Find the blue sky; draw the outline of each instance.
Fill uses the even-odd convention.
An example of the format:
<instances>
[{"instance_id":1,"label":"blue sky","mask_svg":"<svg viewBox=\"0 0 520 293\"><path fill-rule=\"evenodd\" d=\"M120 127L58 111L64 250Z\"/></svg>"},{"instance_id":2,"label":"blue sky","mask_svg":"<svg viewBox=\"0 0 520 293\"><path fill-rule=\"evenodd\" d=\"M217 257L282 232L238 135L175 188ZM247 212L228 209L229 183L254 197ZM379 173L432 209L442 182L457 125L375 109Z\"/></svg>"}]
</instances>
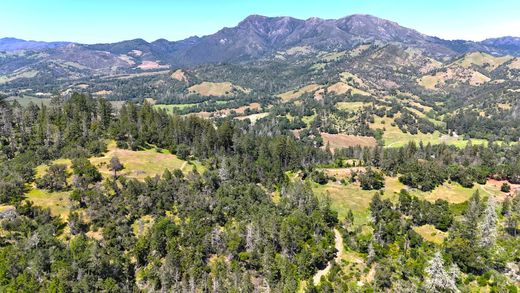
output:
<instances>
[{"instance_id":1,"label":"blue sky","mask_svg":"<svg viewBox=\"0 0 520 293\"><path fill-rule=\"evenodd\" d=\"M438 0L434 1L414 0L287 0L109 0L0 0L0 37L16 37L26 39L49 41L70 41L86 43L111 42L136 38L143 38L150 41L160 38L171 40L178 40L194 35L204 35L213 33L225 26L233 26L248 15L257 14L272 16L291 16L303 19L314 16L325 18L338 18L356 13L370 14L395 21L404 26L412 28L424 33L450 39L462 38L474 40L509 35L520 36L520 0Z\"/></svg>"}]
</instances>

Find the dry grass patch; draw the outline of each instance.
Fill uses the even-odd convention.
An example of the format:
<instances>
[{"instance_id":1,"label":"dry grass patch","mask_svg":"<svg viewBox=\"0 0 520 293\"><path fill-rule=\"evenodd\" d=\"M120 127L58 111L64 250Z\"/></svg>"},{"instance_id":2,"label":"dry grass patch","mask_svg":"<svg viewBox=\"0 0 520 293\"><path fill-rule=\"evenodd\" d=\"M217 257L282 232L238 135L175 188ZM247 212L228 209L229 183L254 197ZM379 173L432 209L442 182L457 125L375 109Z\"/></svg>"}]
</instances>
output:
<instances>
[{"instance_id":1,"label":"dry grass patch","mask_svg":"<svg viewBox=\"0 0 520 293\"><path fill-rule=\"evenodd\" d=\"M493 70L514 58L510 56L504 56L496 57L489 54L484 53L480 52L473 52L466 55L460 59L454 62L462 67L469 68L473 65L482 66L489 70Z\"/></svg>"},{"instance_id":2,"label":"dry grass patch","mask_svg":"<svg viewBox=\"0 0 520 293\"><path fill-rule=\"evenodd\" d=\"M508 68L513 69L520 69L520 58L516 58L506 66L508 66Z\"/></svg>"},{"instance_id":3,"label":"dry grass patch","mask_svg":"<svg viewBox=\"0 0 520 293\"><path fill-rule=\"evenodd\" d=\"M371 47L370 46L369 44L363 44L354 48L349 52L350 56L355 57L359 56L359 55Z\"/></svg>"},{"instance_id":4,"label":"dry grass patch","mask_svg":"<svg viewBox=\"0 0 520 293\"><path fill-rule=\"evenodd\" d=\"M183 82L188 82L188 80L184 71L180 69L177 70L171 74L171 78L175 80L177 80Z\"/></svg>"},{"instance_id":5,"label":"dry grass patch","mask_svg":"<svg viewBox=\"0 0 520 293\"><path fill-rule=\"evenodd\" d=\"M377 140L373 137L360 136L343 134L331 134L322 132L321 135L324 142L324 146L328 144L331 150L343 148L347 148L353 146L373 147L377 146Z\"/></svg>"},{"instance_id":6,"label":"dry grass patch","mask_svg":"<svg viewBox=\"0 0 520 293\"><path fill-rule=\"evenodd\" d=\"M366 171L366 167L351 167L349 168L329 168L319 169L322 171L327 175L331 177L334 177L339 180L344 179L350 178L350 176L354 173L363 173Z\"/></svg>"},{"instance_id":7,"label":"dry grass patch","mask_svg":"<svg viewBox=\"0 0 520 293\"><path fill-rule=\"evenodd\" d=\"M288 91L284 93L277 95L285 102L301 97L303 94L308 93L314 92L321 88L321 86L317 84L310 84L299 89L291 91Z\"/></svg>"},{"instance_id":8,"label":"dry grass patch","mask_svg":"<svg viewBox=\"0 0 520 293\"><path fill-rule=\"evenodd\" d=\"M108 152L102 157L94 157L89 160L97 167L104 177L108 177L113 175L113 172L108 169L108 167L110 160L113 156L117 156L122 164L124 165L125 169L119 172L119 174L132 178L140 179L141 180L149 176L152 177L157 175L161 176L166 169L172 170L179 169L185 172L192 171L194 167L186 162L167 152L160 153L153 149L138 151L120 149L115 146L115 142L111 142L108 147Z\"/></svg>"},{"instance_id":9,"label":"dry grass patch","mask_svg":"<svg viewBox=\"0 0 520 293\"><path fill-rule=\"evenodd\" d=\"M450 66L441 71L439 71L433 75L427 75L422 77L417 80L418 84L428 89L434 90L445 85L450 82L455 83L465 83L473 86L477 86L485 83L490 81L490 78L477 71L466 68L459 66Z\"/></svg>"},{"instance_id":10,"label":"dry grass patch","mask_svg":"<svg viewBox=\"0 0 520 293\"><path fill-rule=\"evenodd\" d=\"M147 70L162 69L169 68L169 65L162 65L157 62L159 61L144 61L137 67L140 68L142 70Z\"/></svg>"},{"instance_id":11,"label":"dry grass patch","mask_svg":"<svg viewBox=\"0 0 520 293\"><path fill-rule=\"evenodd\" d=\"M360 78L356 75L349 72L342 72L341 74L340 72L340 77L341 81L345 82L352 86L366 88L366 85L361 78Z\"/></svg>"},{"instance_id":12,"label":"dry grass patch","mask_svg":"<svg viewBox=\"0 0 520 293\"><path fill-rule=\"evenodd\" d=\"M423 198L431 202L433 202L438 199L442 199L447 201L451 203L462 203L466 201L478 190L482 196L492 196L500 200L505 198L505 194L501 193L498 187L494 186L490 183L486 183L485 185L475 184L473 188L466 188L457 183L454 182L450 183L447 182L430 192L421 192Z\"/></svg>"},{"instance_id":13,"label":"dry grass patch","mask_svg":"<svg viewBox=\"0 0 520 293\"><path fill-rule=\"evenodd\" d=\"M338 102L336 105L337 108L343 110L357 111L358 110L366 106L371 104L372 103L358 102Z\"/></svg>"},{"instance_id":14,"label":"dry grass patch","mask_svg":"<svg viewBox=\"0 0 520 293\"><path fill-rule=\"evenodd\" d=\"M371 95L367 92L354 87L344 82L340 81L328 87L327 90L329 92L333 92L339 95L344 94L345 94L349 91L353 94L363 95L365 96L369 96Z\"/></svg>"},{"instance_id":15,"label":"dry grass patch","mask_svg":"<svg viewBox=\"0 0 520 293\"><path fill-rule=\"evenodd\" d=\"M246 116L237 117L234 119L240 120L244 120L248 119L250 120L252 124L254 124L260 119L267 117L270 114L268 113L256 113L258 114L253 114Z\"/></svg>"},{"instance_id":16,"label":"dry grass patch","mask_svg":"<svg viewBox=\"0 0 520 293\"><path fill-rule=\"evenodd\" d=\"M437 229L432 225L426 225L413 227L413 230L420 235L425 240L439 245L443 243L446 238L448 237L448 233L446 232L441 231Z\"/></svg>"},{"instance_id":17,"label":"dry grass patch","mask_svg":"<svg viewBox=\"0 0 520 293\"><path fill-rule=\"evenodd\" d=\"M344 56L349 52L347 51L342 51L338 52L332 52L321 54L320 57L323 61L328 62L335 61Z\"/></svg>"},{"instance_id":18,"label":"dry grass patch","mask_svg":"<svg viewBox=\"0 0 520 293\"><path fill-rule=\"evenodd\" d=\"M188 88L188 93L193 94L198 94L202 96L228 96L233 95L236 91L246 93L250 92L250 90L234 85L229 82L203 82L192 86Z\"/></svg>"},{"instance_id":19,"label":"dry grass patch","mask_svg":"<svg viewBox=\"0 0 520 293\"><path fill-rule=\"evenodd\" d=\"M72 204L69 197L70 195L70 191L64 192L47 192L49 191L34 188L26 194L26 200L32 201L35 205L44 208L49 208L53 216L60 216L63 220L67 220L70 210Z\"/></svg>"}]
</instances>

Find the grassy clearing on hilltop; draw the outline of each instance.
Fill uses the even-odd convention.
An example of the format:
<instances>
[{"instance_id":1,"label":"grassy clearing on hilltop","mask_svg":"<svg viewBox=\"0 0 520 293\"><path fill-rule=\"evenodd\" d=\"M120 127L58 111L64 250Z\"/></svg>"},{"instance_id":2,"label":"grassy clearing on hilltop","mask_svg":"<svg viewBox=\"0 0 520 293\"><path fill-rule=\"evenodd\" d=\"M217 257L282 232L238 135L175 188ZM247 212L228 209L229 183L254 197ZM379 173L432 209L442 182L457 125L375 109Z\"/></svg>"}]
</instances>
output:
<instances>
[{"instance_id":1,"label":"grassy clearing on hilltop","mask_svg":"<svg viewBox=\"0 0 520 293\"><path fill-rule=\"evenodd\" d=\"M205 168L199 162L188 162L180 159L165 150L161 152L157 152L154 148L141 151L134 151L117 148L115 142L111 141L108 145L108 150L104 156L90 158L90 161L97 167L104 178L109 178L113 175L112 171L108 170L108 165L112 156L117 155L125 169L117 174L141 180L149 176L152 177L157 175L161 176L166 169L172 170L179 169L186 173L195 170L203 172ZM25 195L27 200L31 201L37 206L45 208L50 208L52 214L61 216L64 220L67 219L71 206L70 197L70 191L60 192L51 192L37 188L33 185L28 193ZM52 161L52 164L63 164L67 166L69 174L72 174L72 161L69 159L60 159ZM35 178L41 178L47 171L49 165L41 165L35 168ZM71 175L68 180L70 185L73 179Z\"/></svg>"},{"instance_id":2,"label":"grassy clearing on hilltop","mask_svg":"<svg viewBox=\"0 0 520 293\"><path fill-rule=\"evenodd\" d=\"M174 113L175 110L183 110L189 108L196 107L197 105L198 104L191 103L187 103L185 104L162 104L154 105L154 108L165 110L167 112L171 114Z\"/></svg>"},{"instance_id":3,"label":"grassy clearing on hilltop","mask_svg":"<svg viewBox=\"0 0 520 293\"><path fill-rule=\"evenodd\" d=\"M311 84L295 90L284 92L286 93L279 94L278 97L279 97L285 102L301 97L303 94L308 93L314 92L321 88L321 86L317 84Z\"/></svg>"},{"instance_id":4,"label":"grassy clearing on hilltop","mask_svg":"<svg viewBox=\"0 0 520 293\"><path fill-rule=\"evenodd\" d=\"M425 144L439 144L443 143L456 146L460 148L464 147L468 144L469 140L465 140L461 137L458 137L441 134L440 132L436 131L430 134L425 134L420 132L416 134L405 133L401 131L397 125L392 125L395 119L386 117L381 118L376 116L373 123L370 124L370 128L375 129L384 129L383 138L385 147L402 147L413 141L417 143L421 141ZM483 139L471 139L472 144L476 145L479 144L485 144L488 142Z\"/></svg>"},{"instance_id":5,"label":"grassy clearing on hilltop","mask_svg":"<svg viewBox=\"0 0 520 293\"><path fill-rule=\"evenodd\" d=\"M188 88L188 92L192 94L198 94L202 96L227 96L232 95L238 93L246 93L250 92L250 89L246 89L242 87L235 85L230 82L202 82L202 83L194 85Z\"/></svg>"},{"instance_id":6,"label":"grassy clearing on hilltop","mask_svg":"<svg viewBox=\"0 0 520 293\"><path fill-rule=\"evenodd\" d=\"M345 110L356 111L366 106L368 106L372 103L358 102L340 102L336 104L336 106L338 109Z\"/></svg>"},{"instance_id":7,"label":"grassy clearing on hilltop","mask_svg":"<svg viewBox=\"0 0 520 293\"><path fill-rule=\"evenodd\" d=\"M446 232L441 231L437 229L432 225L424 225L422 226L414 227L413 230L420 235L425 240L439 245L443 243L444 239L448 237L448 233Z\"/></svg>"},{"instance_id":8,"label":"grassy clearing on hilltop","mask_svg":"<svg viewBox=\"0 0 520 293\"><path fill-rule=\"evenodd\" d=\"M42 98L23 95L25 96L22 96L10 97L5 100L10 101L17 101L21 106L25 107L31 103L31 102L34 104L39 105L43 104L48 106L50 103L51 99L49 98Z\"/></svg>"},{"instance_id":9,"label":"grassy clearing on hilltop","mask_svg":"<svg viewBox=\"0 0 520 293\"><path fill-rule=\"evenodd\" d=\"M331 208L337 212L340 219L344 219L350 209L353 212L356 224L366 224L369 220L369 205L374 194L380 191L370 190L362 190L358 182L345 185L338 182L331 182L322 185L312 182L311 185L314 191L319 198L323 199L328 196L331 201ZM474 188L465 188L457 183L446 183L429 192L423 192L416 189L412 189L401 183L397 177L391 177L385 176L385 186L383 190L383 198L388 198L395 202L398 200L399 192L404 189L408 190L410 194L429 201L434 202L438 199L442 199L455 204L466 202L478 189L482 196L487 196L491 195L500 200L504 199L504 194L500 192L498 187L490 183L483 185L475 184ZM336 179L344 179L349 177L345 170L350 168L333 169L335 168L322 169L330 176L337 175ZM356 171L360 168L354 168Z\"/></svg>"},{"instance_id":10,"label":"grassy clearing on hilltop","mask_svg":"<svg viewBox=\"0 0 520 293\"><path fill-rule=\"evenodd\" d=\"M111 141L108 145L108 150L104 156L91 158L91 162L97 167L104 177L112 176L112 172L108 169L108 165L112 156L117 156L125 168L118 174L133 178L139 179L141 180L149 176L162 175L166 169L172 170L179 169L185 172L190 172L196 168L199 172L203 171L203 167L197 163L190 163L180 159L176 156L171 154L166 150L158 152L153 148L140 151L135 151L124 149L120 149L116 147L115 142Z\"/></svg>"},{"instance_id":11,"label":"grassy clearing on hilltop","mask_svg":"<svg viewBox=\"0 0 520 293\"><path fill-rule=\"evenodd\" d=\"M377 145L377 141L374 137L362 136L351 135L343 134L331 134L322 132L321 135L323 139L324 145L328 144L331 150L342 148L347 148L352 146L373 147Z\"/></svg>"},{"instance_id":12,"label":"grassy clearing on hilltop","mask_svg":"<svg viewBox=\"0 0 520 293\"><path fill-rule=\"evenodd\" d=\"M71 206L70 195L70 191L62 192L50 192L36 188L32 188L26 195L26 199L33 202L35 206L38 206L44 208L49 208L52 215L56 216L60 216L63 220L67 220L70 210Z\"/></svg>"}]
</instances>

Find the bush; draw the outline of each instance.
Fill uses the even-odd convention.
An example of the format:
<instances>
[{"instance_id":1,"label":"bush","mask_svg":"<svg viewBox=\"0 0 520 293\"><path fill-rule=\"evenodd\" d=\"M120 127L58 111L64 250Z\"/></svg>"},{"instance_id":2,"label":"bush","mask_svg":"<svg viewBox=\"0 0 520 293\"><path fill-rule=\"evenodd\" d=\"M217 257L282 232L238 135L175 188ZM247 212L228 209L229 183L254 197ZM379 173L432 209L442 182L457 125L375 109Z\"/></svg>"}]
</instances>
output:
<instances>
[{"instance_id":1,"label":"bush","mask_svg":"<svg viewBox=\"0 0 520 293\"><path fill-rule=\"evenodd\" d=\"M511 188L509 184L507 183L503 183L501 187L501 191L505 193L509 193L511 190Z\"/></svg>"},{"instance_id":2,"label":"bush","mask_svg":"<svg viewBox=\"0 0 520 293\"><path fill-rule=\"evenodd\" d=\"M373 170L369 168L365 173L360 175L359 177L361 188L364 190L378 190L383 188L384 186L384 177L382 173Z\"/></svg>"},{"instance_id":3,"label":"bush","mask_svg":"<svg viewBox=\"0 0 520 293\"><path fill-rule=\"evenodd\" d=\"M179 159L183 160L187 160L189 158L190 154L190 150L189 146L188 146L184 144L181 144L177 146L176 151L176 155L177 155Z\"/></svg>"},{"instance_id":4,"label":"bush","mask_svg":"<svg viewBox=\"0 0 520 293\"><path fill-rule=\"evenodd\" d=\"M67 166L63 164L52 164L49 168L46 174L40 179L36 180L36 184L38 188L45 189L52 191L61 191L67 189L68 185L67 182L68 174L67 170Z\"/></svg>"},{"instance_id":5,"label":"bush","mask_svg":"<svg viewBox=\"0 0 520 293\"><path fill-rule=\"evenodd\" d=\"M314 171L311 176L312 180L317 183L321 185L327 184L328 182L328 178L324 172L322 171Z\"/></svg>"}]
</instances>

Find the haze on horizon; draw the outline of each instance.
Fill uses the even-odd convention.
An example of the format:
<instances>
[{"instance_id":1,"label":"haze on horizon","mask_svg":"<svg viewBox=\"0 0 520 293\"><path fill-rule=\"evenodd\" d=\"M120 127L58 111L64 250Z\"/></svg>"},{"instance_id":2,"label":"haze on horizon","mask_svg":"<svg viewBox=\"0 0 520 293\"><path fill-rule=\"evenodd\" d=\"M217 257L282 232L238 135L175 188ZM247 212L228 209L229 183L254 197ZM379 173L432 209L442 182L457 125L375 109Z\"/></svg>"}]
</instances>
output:
<instances>
[{"instance_id":1,"label":"haze on horizon","mask_svg":"<svg viewBox=\"0 0 520 293\"><path fill-rule=\"evenodd\" d=\"M73 1L57 0L21 0L4 2L0 6L0 36L42 41L69 41L81 43L106 43L138 38L150 41L162 38L174 41L196 35L200 36L211 34L224 27L232 27L250 14L257 14L269 16L289 16L302 19L311 17L330 18L339 18L353 14L369 14L396 22L403 26L412 28L422 33L447 39L462 39L479 41L487 38L507 36L520 36L520 20L516 14L520 9L520 1L510 0L499 1L482 0L477 4L471 0L451 1L447 0L431 1L338 0L322 1L300 1L290 0L281 2L273 0L240 2L236 0L210 1L166 0L110 0L77 0Z\"/></svg>"}]
</instances>

